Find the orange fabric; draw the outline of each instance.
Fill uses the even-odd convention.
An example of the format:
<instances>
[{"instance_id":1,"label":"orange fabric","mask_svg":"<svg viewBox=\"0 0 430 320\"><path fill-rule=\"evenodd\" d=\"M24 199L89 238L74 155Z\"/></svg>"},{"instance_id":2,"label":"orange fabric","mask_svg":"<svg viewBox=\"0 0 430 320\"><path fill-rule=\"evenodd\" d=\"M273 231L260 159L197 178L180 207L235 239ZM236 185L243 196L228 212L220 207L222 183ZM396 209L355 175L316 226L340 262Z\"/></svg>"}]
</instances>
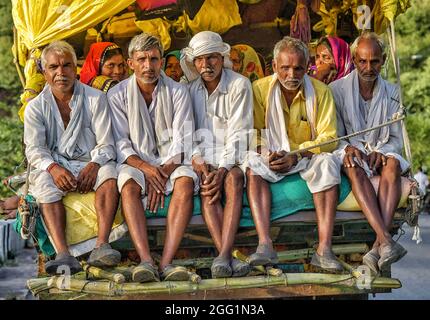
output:
<instances>
[{"instance_id":1,"label":"orange fabric","mask_svg":"<svg viewBox=\"0 0 430 320\"><path fill-rule=\"evenodd\" d=\"M82 68L80 72L80 81L85 84L90 85L92 79L99 75L101 71L101 65L102 59L106 51L112 50L113 49L120 48L119 46L111 42L99 42L91 45L90 49Z\"/></svg>"}]
</instances>

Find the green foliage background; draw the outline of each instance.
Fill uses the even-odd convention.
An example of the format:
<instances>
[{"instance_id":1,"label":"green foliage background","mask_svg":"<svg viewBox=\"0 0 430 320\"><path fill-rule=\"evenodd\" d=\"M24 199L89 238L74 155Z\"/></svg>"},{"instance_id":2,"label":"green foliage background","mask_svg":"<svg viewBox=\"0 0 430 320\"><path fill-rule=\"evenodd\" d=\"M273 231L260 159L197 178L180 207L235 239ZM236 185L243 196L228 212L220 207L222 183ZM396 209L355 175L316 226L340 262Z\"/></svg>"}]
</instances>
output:
<instances>
[{"instance_id":1,"label":"green foliage background","mask_svg":"<svg viewBox=\"0 0 430 320\"><path fill-rule=\"evenodd\" d=\"M12 30L13 22L11 14L12 5L10 0L0 0L0 179L4 179L14 173L14 169L23 161L23 155L21 145L23 126L17 116L19 96L22 89L13 60L11 48L13 43L13 32ZM0 187L0 199L12 193L7 188L2 185Z\"/></svg>"},{"instance_id":2,"label":"green foliage background","mask_svg":"<svg viewBox=\"0 0 430 320\"><path fill-rule=\"evenodd\" d=\"M405 14L399 16L396 22L397 41L401 70L401 80L405 104L408 110L408 115L406 123L412 150L414 169L423 164L430 173L430 169L430 89L430 0L411 0L412 5Z\"/></svg>"},{"instance_id":3,"label":"green foliage background","mask_svg":"<svg viewBox=\"0 0 430 320\"><path fill-rule=\"evenodd\" d=\"M407 126L412 145L414 167L423 165L430 169L430 34L430 0L411 0L412 6L407 12L399 17L396 22L398 49L402 72L401 78L404 95L404 100L408 110ZM20 164L23 158L21 143L23 127L17 116L17 112L19 104L19 95L22 89L13 61L11 49L13 39L12 28L13 23L11 15L12 4L10 0L0 0L0 178L2 179L12 174L16 166ZM5 187L0 187L0 198L11 194ZM390 79L394 81L394 75L390 67Z\"/></svg>"}]
</instances>

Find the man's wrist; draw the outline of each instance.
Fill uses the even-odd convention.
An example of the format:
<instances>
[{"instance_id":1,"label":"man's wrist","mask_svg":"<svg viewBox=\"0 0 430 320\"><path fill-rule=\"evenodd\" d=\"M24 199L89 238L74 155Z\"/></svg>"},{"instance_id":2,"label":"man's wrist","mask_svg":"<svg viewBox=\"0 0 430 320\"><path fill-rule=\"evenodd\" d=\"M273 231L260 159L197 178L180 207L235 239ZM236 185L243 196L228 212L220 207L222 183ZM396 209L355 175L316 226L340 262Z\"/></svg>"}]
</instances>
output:
<instances>
[{"instance_id":1,"label":"man's wrist","mask_svg":"<svg viewBox=\"0 0 430 320\"><path fill-rule=\"evenodd\" d=\"M59 166L59 164L55 162L54 162L50 164L46 170L48 173L51 173L52 169L53 169L57 166Z\"/></svg>"}]
</instances>

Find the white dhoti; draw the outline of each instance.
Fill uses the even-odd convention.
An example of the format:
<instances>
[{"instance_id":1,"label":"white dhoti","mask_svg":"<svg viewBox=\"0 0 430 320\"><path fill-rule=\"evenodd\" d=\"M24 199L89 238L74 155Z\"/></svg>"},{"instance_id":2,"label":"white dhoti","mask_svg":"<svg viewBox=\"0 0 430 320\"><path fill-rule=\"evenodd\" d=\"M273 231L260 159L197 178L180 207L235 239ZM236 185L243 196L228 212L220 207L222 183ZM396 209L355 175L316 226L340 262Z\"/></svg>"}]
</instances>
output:
<instances>
[{"instance_id":1,"label":"white dhoti","mask_svg":"<svg viewBox=\"0 0 430 320\"><path fill-rule=\"evenodd\" d=\"M61 200L67 193L61 190L56 186L50 173L45 170L36 170L31 172L29 179L29 193L35 197L38 203L53 203ZM106 181L110 179L117 179L116 163L112 160L100 167L93 190L95 191ZM73 173L76 178L78 177L80 171L85 167L86 163L80 162L74 164L73 167L75 169Z\"/></svg>"},{"instance_id":2,"label":"white dhoti","mask_svg":"<svg viewBox=\"0 0 430 320\"><path fill-rule=\"evenodd\" d=\"M260 175L265 180L272 183L278 182L287 176L297 173L305 180L309 189L313 193L324 191L336 185L340 184L341 180L340 170L340 166L337 160L332 154L328 153L315 154L311 159L305 158L301 159L289 172L282 174L276 172L270 169L268 162L259 154L255 152L249 152L247 161L244 166L250 168L254 174Z\"/></svg>"},{"instance_id":3,"label":"white dhoti","mask_svg":"<svg viewBox=\"0 0 430 320\"><path fill-rule=\"evenodd\" d=\"M374 87L372 99L366 102L360 95L358 74L356 69L348 75L330 84L337 107L338 136L345 136L366 129L372 128L381 124L393 118L400 110L400 103L399 92L396 86L387 82L379 76ZM389 157L399 160L401 172L405 173L411 165L401 156L403 145L402 124L398 122L351 138L340 142L338 148L334 153L342 164L345 154L345 148L350 145L358 149L367 155L373 152L377 152ZM362 164L358 161L354 159L358 166L362 167L369 177L378 174L371 171L366 163Z\"/></svg>"},{"instance_id":4,"label":"white dhoti","mask_svg":"<svg viewBox=\"0 0 430 320\"><path fill-rule=\"evenodd\" d=\"M145 177L142 171L134 167L130 166L126 164L118 165L118 188L121 193L122 189L127 181L133 180L141 187L142 191L142 196L146 199L146 188ZM194 185L194 194L197 194L199 187L199 180L196 174L191 167L187 166L180 166L174 170L167 181L166 186L164 193L165 195L169 195L173 191L174 185L176 179L182 177L189 177L193 179Z\"/></svg>"}]
</instances>

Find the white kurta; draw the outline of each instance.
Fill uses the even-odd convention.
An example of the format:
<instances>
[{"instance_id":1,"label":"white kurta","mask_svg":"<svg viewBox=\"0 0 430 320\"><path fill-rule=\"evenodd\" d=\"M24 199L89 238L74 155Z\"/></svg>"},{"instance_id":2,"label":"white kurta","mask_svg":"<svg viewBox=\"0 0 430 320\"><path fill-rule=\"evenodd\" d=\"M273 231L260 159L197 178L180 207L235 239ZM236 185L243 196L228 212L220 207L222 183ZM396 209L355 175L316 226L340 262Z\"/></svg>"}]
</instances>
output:
<instances>
[{"instance_id":1,"label":"white kurta","mask_svg":"<svg viewBox=\"0 0 430 320\"><path fill-rule=\"evenodd\" d=\"M100 166L94 191L105 181L109 179L116 179L117 175L115 168L116 155L111 125L111 119L105 94L84 84L76 81L73 96L70 103L71 111L69 124L65 131L63 122L54 97L49 86L47 84L42 92L27 105L24 117L24 142L26 146L26 156L30 164L34 169L31 174L29 192L41 203L52 203L60 200L66 194L56 187L51 176L46 170L50 164L57 162L70 171L76 178L82 169L90 162L97 162Z\"/></svg>"},{"instance_id":2,"label":"white kurta","mask_svg":"<svg viewBox=\"0 0 430 320\"><path fill-rule=\"evenodd\" d=\"M176 82L167 77L162 73L153 94L151 106L147 106L145 101L138 87L134 76L121 82L107 93L113 117L113 126L118 158L118 187L120 191L128 180L133 179L142 187L142 195L146 195L145 184L145 178L142 171L126 164L127 158L133 155L137 155L143 160L155 166L161 165L178 154L184 153L184 165L179 166L171 175L166 185L165 195L172 192L175 179L184 176L192 178L194 182L194 191L197 192L199 187L197 176L191 168L190 162L192 147L192 134L194 125L190 99L188 91L185 85Z\"/></svg>"},{"instance_id":3,"label":"white kurta","mask_svg":"<svg viewBox=\"0 0 430 320\"><path fill-rule=\"evenodd\" d=\"M373 97L370 101L366 102L360 97L358 75L356 70L345 77L330 84L336 104L337 114L338 136L343 136L381 124L391 119L394 114L400 111L399 94L396 86L386 81L379 76L373 93ZM399 160L402 172L406 171L409 167L409 163L401 156L403 145L401 122L396 123L347 140L342 140L339 144L338 148L334 153L342 164L345 153L344 149L349 145L356 147L364 153L369 154L374 151L381 153L389 157L393 157ZM364 168L369 175L373 174L368 168Z\"/></svg>"},{"instance_id":4,"label":"white kurta","mask_svg":"<svg viewBox=\"0 0 430 320\"><path fill-rule=\"evenodd\" d=\"M220 81L215 91L208 97L208 92L201 78L200 77L190 83L189 88L193 106L196 130L195 135L195 144L193 154L199 154L204 158L206 162L217 168L223 167L229 170L234 166L242 163L248 147L253 128L253 115L252 92L251 84L247 78L239 74L223 67Z\"/></svg>"}]
</instances>

